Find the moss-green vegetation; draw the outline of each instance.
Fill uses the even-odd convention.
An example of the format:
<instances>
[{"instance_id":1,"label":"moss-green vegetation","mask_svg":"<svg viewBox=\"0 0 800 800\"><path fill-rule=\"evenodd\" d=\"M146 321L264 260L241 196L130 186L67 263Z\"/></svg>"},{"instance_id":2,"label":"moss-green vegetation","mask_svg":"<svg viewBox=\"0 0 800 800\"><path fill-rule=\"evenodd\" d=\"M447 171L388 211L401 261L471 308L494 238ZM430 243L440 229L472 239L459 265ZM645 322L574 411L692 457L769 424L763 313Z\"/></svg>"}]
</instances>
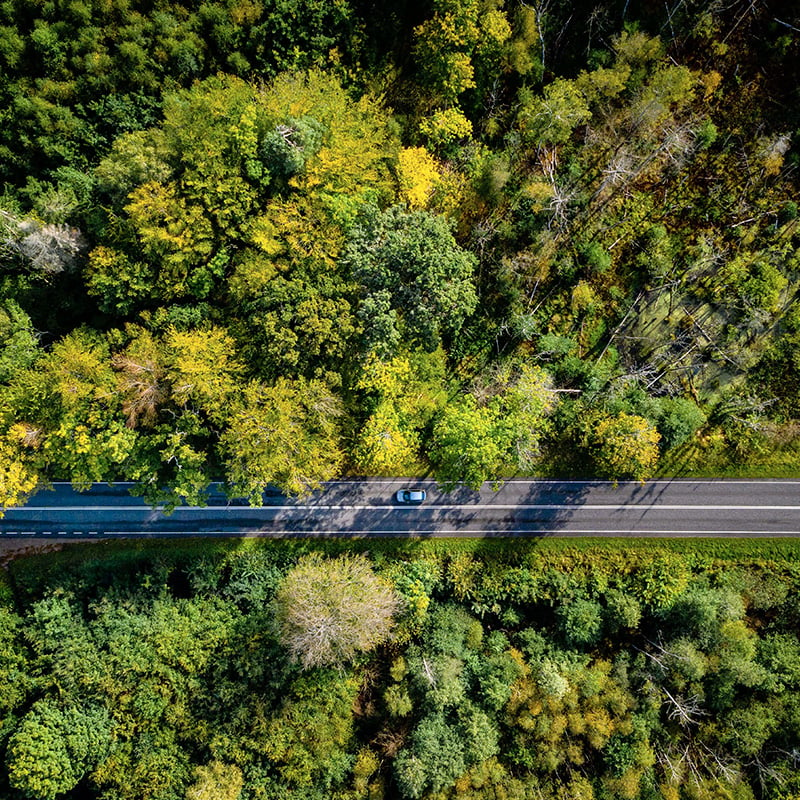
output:
<instances>
[{"instance_id":1,"label":"moss-green vegetation","mask_svg":"<svg viewBox=\"0 0 800 800\"><path fill-rule=\"evenodd\" d=\"M3 602L0 665L4 797L193 800L197 798L342 800L478 798L681 798L788 798L800 788L793 753L798 741L800 545L791 540L698 540L689 542L632 540L287 541L194 539L181 541L100 544L11 562L12 594ZM382 595L374 610L363 606L364 586Z\"/></svg>"}]
</instances>

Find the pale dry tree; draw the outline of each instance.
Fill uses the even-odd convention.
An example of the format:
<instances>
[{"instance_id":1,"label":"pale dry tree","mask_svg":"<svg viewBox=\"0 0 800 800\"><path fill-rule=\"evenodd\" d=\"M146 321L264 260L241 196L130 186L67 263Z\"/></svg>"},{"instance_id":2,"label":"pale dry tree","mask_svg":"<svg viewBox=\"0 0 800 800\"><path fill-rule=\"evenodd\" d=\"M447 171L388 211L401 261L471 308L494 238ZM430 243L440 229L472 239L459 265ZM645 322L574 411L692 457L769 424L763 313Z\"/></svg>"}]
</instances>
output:
<instances>
[{"instance_id":1,"label":"pale dry tree","mask_svg":"<svg viewBox=\"0 0 800 800\"><path fill-rule=\"evenodd\" d=\"M311 556L303 559L287 574L276 595L274 609L280 639L291 655L305 669L329 665L341 666L350 661L360 652L367 651L389 638L394 616L400 606L400 599L389 582L375 574L365 556L344 555L334 559Z\"/></svg>"},{"instance_id":2,"label":"pale dry tree","mask_svg":"<svg viewBox=\"0 0 800 800\"><path fill-rule=\"evenodd\" d=\"M0 251L10 254L23 257L37 270L46 274L57 274L74 267L78 258L86 248L86 241L81 231L65 224L43 223L34 219L22 219L0 210Z\"/></svg>"},{"instance_id":3,"label":"pale dry tree","mask_svg":"<svg viewBox=\"0 0 800 800\"><path fill-rule=\"evenodd\" d=\"M168 396L168 391L164 381L164 371L152 358L132 358L126 355L118 354L113 357L112 364L120 373L120 388L124 395L123 408L127 416L127 426L134 429L139 425L151 426L155 423L159 408Z\"/></svg>"}]
</instances>

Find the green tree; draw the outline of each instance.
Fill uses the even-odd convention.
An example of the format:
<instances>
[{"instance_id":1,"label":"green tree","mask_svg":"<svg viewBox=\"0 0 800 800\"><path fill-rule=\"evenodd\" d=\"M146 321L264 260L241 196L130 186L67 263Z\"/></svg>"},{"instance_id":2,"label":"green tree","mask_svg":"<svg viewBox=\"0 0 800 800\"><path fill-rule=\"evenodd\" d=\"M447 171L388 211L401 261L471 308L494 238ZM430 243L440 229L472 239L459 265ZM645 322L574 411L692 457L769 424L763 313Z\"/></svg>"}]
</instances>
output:
<instances>
[{"instance_id":1,"label":"green tree","mask_svg":"<svg viewBox=\"0 0 800 800\"><path fill-rule=\"evenodd\" d=\"M741 620L745 612L741 595L732 589L711 587L703 581L697 581L676 597L666 613L666 620L676 634L688 635L701 649L711 649L719 639L721 624Z\"/></svg>"},{"instance_id":2,"label":"green tree","mask_svg":"<svg viewBox=\"0 0 800 800\"><path fill-rule=\"evenodd\" d=\"M411 800L415 800L430 791L438 792L452 784L457 777L465 771L467 765L463 740L459 733L440 712L425 717L413 731L410 748L402 750L395 760L394 767L395 776L402 796Z\"/></svg>"},{"instance_id":3,"label":"green tree","mask_svg":"<svg viewBox=\"0 0 800 800\"><path fill-rule=\"evenodd\" d=\"M270 380L280 377L328 378L338 380L337 376L353 358L353 341L356 331L356 323L353 316L349 285L339 281L336 271L326 271L320 262L307 272L304 266L291 276L278 275L258 287L258 291L243 298L233 327L242 353L255 367L262 378ZM314 229L307 231L313 237ZM313 248L322 243L319 239Z\"/></svg>"},{"instance_id":4,"label":"green tree","mask_svg":"<svg viewBox=\"0 0 800 800\"><path fill-rule=\"evenodd\" d=\"M471 765L481 762L498 754L500 750L500 733L494 722L486 712L473 704L468 703L460 710L459 719L459 731L467 744L465 755L467 763Z\"/></svg>"},{"instance_id":5,"label":"green tree","mask_svg":"<svg viewBox=\"0 0 800 800\"><path fill-rule=\"evenodd\" d=\"M474 383L473 394L479 397L493 397L492 401L499 410L499 416L503 419L510 438L511 459L518 469L525 471L533 469L541 453L541 442L551 427L548 417L554 408L556 395L552 387L552 376L541 367L523 363L519 365L501 366L492 371L488 380L482 376Z\"/></svg>"},{"instance_id":6,"label":"green tree","mask_svg":"<svg viewBox=\"0 0 800 800\"><path fill-rule=\"evenodd\" d=\"M90 295L98 298L100 308L105 312L121 315L127 315L152 295L157 273L155 267L144 259L134 261L122 250L102 245L91 250L84 274L87 290Z\"/></svg>"},{"instance_id":7,"label":"green tree","mask_svg":"<svg viewBox=\"0 0 800 800\"><path fill-rule=\"evenodd\" d=\"M166 725L162 730L149 732L118 745L112 753L95 771L92 776L93 782L120 800L182 800L191 773L190 769L189 756L172 727ZM146 712L159 703L157 688L145 684L150 691L149 697L143 690L137 697L139 708Z\"/></svg>"},{"instance_id":8,"label":"green tree","mask_svg":"<svg viewBox=\"0 0 800 800\"><path fill-rule=\"evenodd\" d=\"M205 695L206 677L220 660L241 616L235 608L218 597L175 599L165 589L172 569L150 562L138 574L143 585L135 592L136 603L116 603L107 598L95 608L95 616L87 626L89 637L97 655L85 665L80 690L100 693L118 721L115 747L93 773L93 783L121 800L181 798L191 781L190 751L186 744L203 735L203 715L197 713Z\"/></svg>"},{"instance_id":9,"label":"green tree","mask_svg":"<svg viewBox=\"0 0 800 800\"><path fill-rule=\"evenodd\" d=\"M399 318L404 338L432 352L438 347L443 336L457 333L464 321L474 310L477 300L473 283L474 257L458 246L446 221L425 211L408 212L402 206L394 206L383 213L372 207L365 213L353 230L343 256L355 280L359 282L365 297L387 292L392 306L385 313L395 312ZM378 326L389 328L382 319L369 319L358 313L367 332ZM370 314L376 309L371 305Z\"/></svg>"},{"instance_id":10,"label":"green tree","mask_svg":"<svg viewBox=\"0 0 800 800\"><path fill-rule=\"evenodd\" d=\"M479 406L469 394L461 401L447 406L435 422L429 453L437 478L443 487L450 490L460 483L478 490L486 480L498 481L511 444L509 432L504 420L493 406Z\"/></svg>"},{"instance_id":11,"label":"green tree","mask_svg":"<svg viewBox=\"0 0 800 800\"><path fill-rule=\"evenodd\" d=\"M41 353L36 335L30 318L14 300L8 300L0 306L0 383L6 383L18 372L32 366Z\"/></svg>"},{"instance_id":12,"label":"green tree","mask_svg":"<svg viewBox=\"0 0 800 800\"><path fill-rule=\"evenodd\" d=\"M183 411L172 418L170 422L157 425L154 429L139 437L126 463L125 475L128 479L136 482L135 492L152 505L162 506L169 510L184 502L189 505L204 505L206 501L206 490L212 479L207 451L209 432L197 415L189 411Z\"/></svg>"},{"instance_id":13,"label":"green tree","mask_svg":"<svg viewBox=\"0 0 800 800\"><path fill-rule=\"evenodd\" d=\"M557 608L556 615L559 627L569 646L576 647L590 647L597 644L602 632L602 608L599 603L588 599L579 597L573 600L564 602Z\"/></svg>"},{"instance_id":14,"label":"green tree","mask_svg":"<svg viewBox=\"0 0 800 800\"><path fill-rule=\"evenodd\" d=\"M730 302L731 297L739 299L736 305L749 316L758 315L771 316L778 312L789 282L781 267L782 258L776 258L777 253L763 253L741 252L726 262L715 277L712 293L719 301Z\"/></svg>"},{"instance_id":15,"label":"green tree","mask_svg":"<svg viewBox=\"0 0 800 800\"><path fill-rule=\"evenodd\" d=\"M76 786L86 772L100 761L110 746L110 722L106 711L100 708L84 711L74 708L61 709L51 701L43 700L37 702L11 737L6 758L10 784L28 797L38 800L51 800Z\"/></svg>"},{"instance_id":16,"label":"green tree","mask_svg":"<svg viewBox=\"0 0 800 800\"><path fill-rule=\"evenodd\" d=\"M64 735L63 716L58 709L40 701L39 706L32 710L10 740L6 758L9 780L12 786L31 798L50 800L75 787L81 777L73 767Z\"/></svg>"},{"instance_id":17,"label":"green tree","mask_svg":"<svg viewBox=\"0 0 800 800\"><path fill-rule=\"evenodd\" d=\"M165 135L158 128L145 131L140 130L121 135L114 141L109 153L95 169L95 177L100 191L111 199L117 208L122 208L131 192L137 187L149 183L159 184L168 181L174 169L169 163L171 156Z\"/></svg>"},{"instance_id":18,"label":"green tree","mask_svg":"<svg viewBox=\"0 0 800 800\"><path fill-rule=\"evenodd\" d=\"M100 651L74 602L63 595L57 596L48 596L34 603L27 618L28 625L25 634L26 640L35 653L46 677L44 687L60 692L65 699L76 700L82 695L82 688L98 679L102 670Z\"/></svg>"},{"instance_id":19,"label":"green tree","mask_svg":"<svg viewBox=\"0 0 800 800\"><path fill-rule=\"evenodd\" d=\"M398 609L398 598L390 584L375 574L365 557L342 556L334 559L307 558L297 564L287 575L275 597L276 620L283 644L304 669L333 664L341 665L353 660L358 653L370 650L388 638Z\"/></svg>"},{"instance_id":20,"label":"green tree","mask_svg":"<svg viewBox=\"0 0 800 800\"><path fill-rule=\"evenodd\" d=\"M586 96L573 81L560 78L545 86L542 98L528 93L523 94L521 107L518 118L518 123L523 133L535 143L547 145L561 144L568 141L576 127L589 121L592 116Z\"/></svg>"},{"instance_id":21,"label":"green tree","mask_svg":"<svg viewBox=\"0 0 800 800\"><path fill-rule=\"evenodd\" d=\"M609 590L605 596L606 603L605 620L612 634L624 630L634 630L638 627L642 617L642 609L641 604L636 597L629 593L621 590Z\"/></svg>"},{"instance_id":22,"label":"green tree","mask_svg":"<svg viewBox=\"0 0 800 800\"><path fill-rule=\"evenodd\" d=\"M23 629L23 619L3 603L0 607L0 732L7 733L15 722L14 715L19 713L22 706L35 684L34 678L21 634Z\"/></svg>"},{"instance_id":23,"label":"green tree","mask_svg":"<svg viewBox=\"0 0 800 800\"><path fill-rule=\"evenodd\" d=\"M481 90L503 67L507 68L504 58L513 31L502 8L490 3L483 4L477 0L435 0L433 15L414 29L416 58L421 77L442 101L452 104L464 91L476 87L476 78L481 82Z\"/></svg>"},{"instance_id":24,"label":"green tree","mask_svg":"<svg viewBox=\"0 0 800 800\"><path fill-rule=\"evenodd\" d=\"M722 741L733 749L737 757L742 759L759 757L767 741L776 733L782 717L780 704L774 701L770 702L752 702L746 706L734 709L724 716L721 734Z\"/></svg>"},{"instance_id":25,"label":"green tree","mask_svg":"<svg viewBox=\"0 0 800 800\"><path fill-rule=\"evenodd\" d=\"M263 752L276 767L284 784L283 791L312 790L318 786L330 792L333 786L342 784L352 765L353 714L352 709L358 690L358 682L354 676L341 670L318 670L311 674L304 675L289 684L277 713L267 723L263 733Z\"/></svg>"},{"instance_id":26,"label":"green tree","mask_svg":"<svg viewBox=\"0 0 800 800\"><path fill-rule=\"evenodd\" d=\"M676 397L678 398L665 398L660 401L657 414L657 425L661 438L662 445L666 450L679 445L689 440L701 426L705 424L707 417L700 407L693 401L687 398Z\"/></svg>"}]
</instances>

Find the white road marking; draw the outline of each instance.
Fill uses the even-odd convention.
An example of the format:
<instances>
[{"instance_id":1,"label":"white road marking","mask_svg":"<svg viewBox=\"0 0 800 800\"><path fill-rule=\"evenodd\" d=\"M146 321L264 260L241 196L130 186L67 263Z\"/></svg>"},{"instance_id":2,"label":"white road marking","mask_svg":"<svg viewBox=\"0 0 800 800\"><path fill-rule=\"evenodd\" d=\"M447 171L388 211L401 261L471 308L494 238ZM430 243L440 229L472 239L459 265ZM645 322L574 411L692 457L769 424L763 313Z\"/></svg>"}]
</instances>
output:
<instances>
[{"instance_id":1,"label":"white road marking","mask_svg":"<svg viewBox=\"0 0 800 800\"><path fill-rule=\"evenodd\" d=\"M543 484L551 484L629 486L637 485L643 488L655 484L682 485L700 484L729 485L758 484L800 484L800 479L708 479L674 478L672 479L653 479L643 482L623 480L615 482L611 480L593 479L507 479L500 481L500 488L508 484L534 485ZM400 483L411 485L435 486L437 481L430 479L398 478L392 479L367 479L363 481L353 480L333 480L324 482L322 486L333 485L351 485L360 486L393 485ZM484 483L484 488L491 488L491 481Z\"/></svg>"},{"instance_id":2,"label":"white road marking","mask_svg":"<svg viewBox=\"0 0 800 800\"><path fill-rule=\"evenodd\" d=\"M634 481L620 481L616 482L617 487L628 486L638 486L644 489L652 485L674 485L678 486L703 485L729 485L733 486L754 484L761 485L767 484L790 485L800 485L800 479L705 479L675 478L673 479L652 479L641 483ZM614 481L603 480L545 479L539 480L509 479L502 482L502 485L509 484L528 484L532 485L541 484L601 485L615 485Z\"/></svg>"}]
</instances>

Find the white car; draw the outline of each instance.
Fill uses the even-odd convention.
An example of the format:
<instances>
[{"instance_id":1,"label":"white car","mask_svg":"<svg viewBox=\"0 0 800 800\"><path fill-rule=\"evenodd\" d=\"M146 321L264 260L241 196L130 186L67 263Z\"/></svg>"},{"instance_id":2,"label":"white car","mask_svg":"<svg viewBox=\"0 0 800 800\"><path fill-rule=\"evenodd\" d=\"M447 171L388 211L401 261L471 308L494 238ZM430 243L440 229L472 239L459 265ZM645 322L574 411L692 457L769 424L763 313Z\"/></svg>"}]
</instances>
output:
<instances>
[{"instance_id":1,"label":"white car","mask_svg":"<svg viewBox=\"0 0 800 800\"><path fill-rule=\"evenodd\" d=\"M398 503L409 504L419 504L425 501L426 497L426 491L421 489L401 489L396 492L396 499Z\"/></svg>"}]
</instances>

